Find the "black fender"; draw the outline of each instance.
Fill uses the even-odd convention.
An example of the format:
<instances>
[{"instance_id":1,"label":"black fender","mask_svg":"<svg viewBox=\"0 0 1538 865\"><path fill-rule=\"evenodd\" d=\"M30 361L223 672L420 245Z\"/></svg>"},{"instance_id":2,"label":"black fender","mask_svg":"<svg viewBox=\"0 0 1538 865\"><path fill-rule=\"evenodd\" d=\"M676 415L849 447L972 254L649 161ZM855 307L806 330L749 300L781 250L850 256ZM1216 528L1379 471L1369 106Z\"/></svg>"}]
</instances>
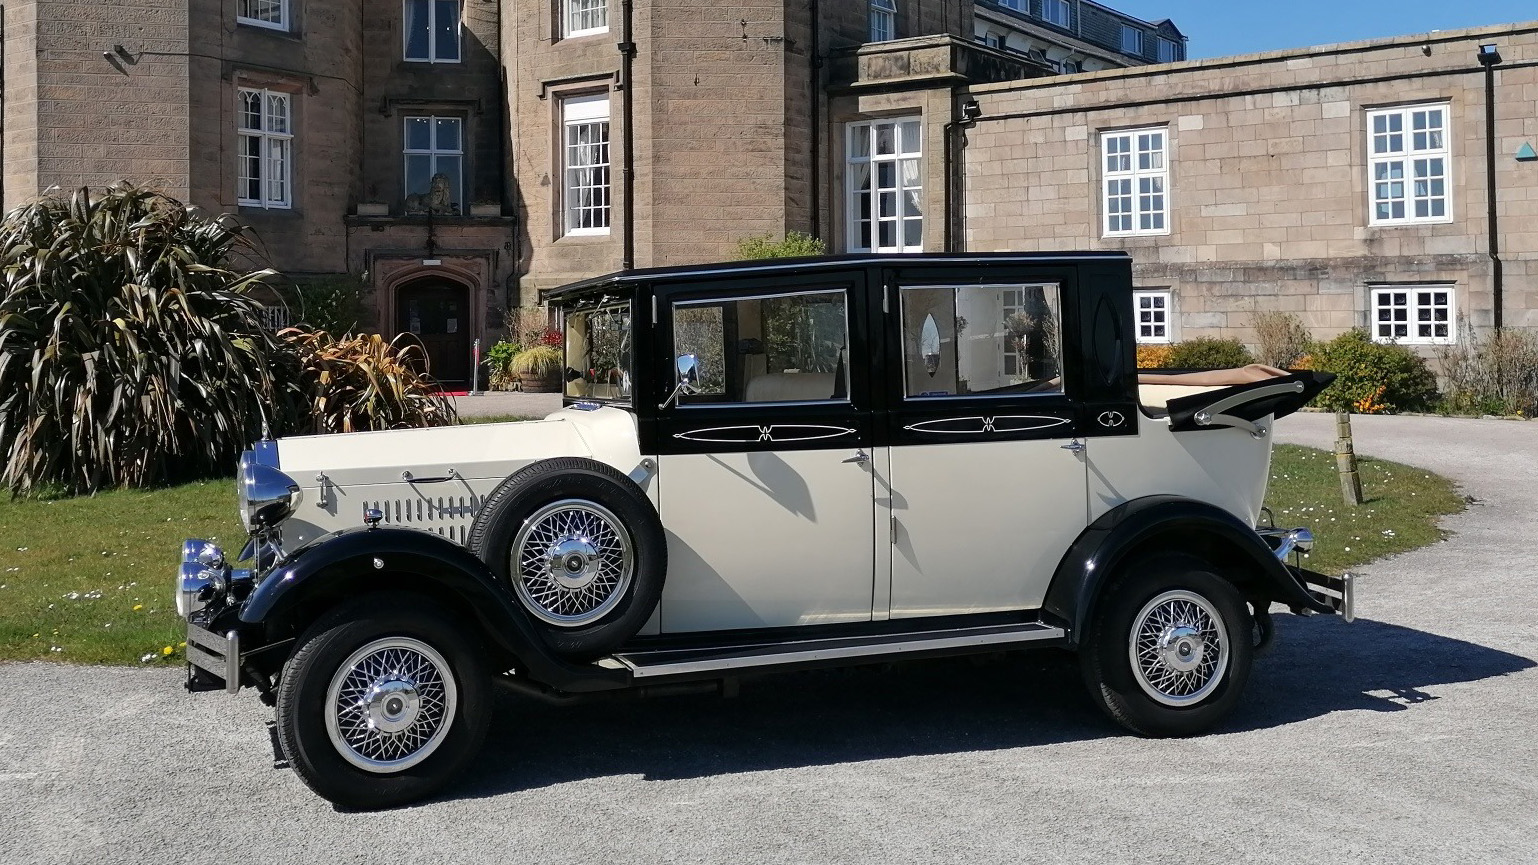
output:
<instances>
[{"instance_id":1,"label":"black fender","mask_svg":"<svg viewBox=\"0 0 1538 865\"><path fill-rule=\"evenodd\" d=\"M630 685L630 671L569 663L551 654L515 597L478 558L457 543L432 533L417 529L355 527L318 539L293 553L263 579L240 610L238 619L247 626L258 626L271 638L298 633L323 608L373 589L412 590L442 600L453 613L472 617L487 645L512 658L529 677L560 691L581 692L622 688Z\"/></svg>"},{"instance_id":2,"label":"black fender","mask_svg":"<svg viewBox=\"0 0 1538 865\"><path fill-rule=\"evenodd\" d=\"M1076 645L1095 609L1105 583L1115 577L1129 556L1157 544L1159 548L1191 553L1211 562L1218 571L1235 582L1248 601L1260 603L1276 602L1321 613L1334 612L1311 595L1291 569L1277 558L1267 543L1252 528L1227 511L1207 503L1172 495L1156 495L1125 502L1101 516L1075 540L1058 566L1044 599L1044 611L1067 625L1070 645Z\"/></svg>"}]
</instances>

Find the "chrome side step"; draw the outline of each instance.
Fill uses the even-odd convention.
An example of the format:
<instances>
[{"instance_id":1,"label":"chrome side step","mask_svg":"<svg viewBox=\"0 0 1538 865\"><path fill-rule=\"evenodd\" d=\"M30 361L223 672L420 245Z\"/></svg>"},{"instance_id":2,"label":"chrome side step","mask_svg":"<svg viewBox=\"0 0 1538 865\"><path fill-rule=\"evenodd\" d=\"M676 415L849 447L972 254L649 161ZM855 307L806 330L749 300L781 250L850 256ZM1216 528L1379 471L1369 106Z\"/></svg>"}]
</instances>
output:
<instances>
[{"instance_id":1,"label":"chrome side step","mask_svg":"<svg viewBox=\"0 0 1538 865\"><path fill-rule=\"evenodd\" d=\"M1063 629L1034 622L861 637L844 637L702 649L663 649L617 654L614 659L631 670L635 680L744 671L753 669L929 654L964 654L987 647L1001 649L1063 639L1066 633Z\"/></svg>"}]
</instances>

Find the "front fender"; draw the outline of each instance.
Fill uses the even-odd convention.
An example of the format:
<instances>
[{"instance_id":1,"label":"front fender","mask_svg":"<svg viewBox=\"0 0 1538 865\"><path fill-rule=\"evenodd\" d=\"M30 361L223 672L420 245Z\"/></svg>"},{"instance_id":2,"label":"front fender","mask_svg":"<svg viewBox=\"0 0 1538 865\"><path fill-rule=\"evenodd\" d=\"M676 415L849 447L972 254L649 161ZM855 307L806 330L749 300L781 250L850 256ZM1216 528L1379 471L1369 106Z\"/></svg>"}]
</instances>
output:
<instances>
[{"instance_id":1,"label":"front fender","mask_svg":"<svg viewBox=\"0 0 1538 865\"><path fill-rule=\"evenodd\" d=\"M1314 597L1253 529L1227 511L1206 503L1169 494L1131 500L1105 513L1078 537L1059 565L1045 597L1044 610L1067 625L1070 643L1075 645L1095 610L1105 584L1140 550L1159 548L1197 554L1232 576L1242 573L1241 589L1252 602L1277 602L1322 613L1334 611Z\"/></svg>"},{"instance_id":2,"label":"front fender","mask_svg":"<svg viewBox=\"0 0 1538 865\"><path fill-rule=\"evenodd\" d=\"M530 677L558 690L578 692L615 689L629 685L629 671L573 664L553 655L516 599L478 558L461 546L436 534L414 529L356 527L326 536L294 552L261 581L238 614L242 624L262 627L268 634L300 631L324 607L377 588L419 588L424 594L451 599L453 608L474 616L483 638L517 660Z\"/></svg>"}]
</instances>

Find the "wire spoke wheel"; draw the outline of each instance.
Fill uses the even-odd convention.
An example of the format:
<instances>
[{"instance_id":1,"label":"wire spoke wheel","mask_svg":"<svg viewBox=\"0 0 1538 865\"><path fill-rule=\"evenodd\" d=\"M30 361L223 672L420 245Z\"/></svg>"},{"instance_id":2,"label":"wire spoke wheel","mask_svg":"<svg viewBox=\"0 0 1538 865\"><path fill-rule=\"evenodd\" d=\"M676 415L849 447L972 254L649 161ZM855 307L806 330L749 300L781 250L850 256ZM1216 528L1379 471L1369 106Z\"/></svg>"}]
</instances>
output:
<instances>
[{"instance_id":1,"label":"wire spoke wheel","mask_svg":"<svg viewBox=\"0 0 1538 865\"><path fill-rule=\"evenodd\" d=\"M1172 590L1161 593L1148 602L1134 618L1129 637L1129 656L1136 681L1147 695L1161 704L1175 707L1194 706L1210 696L1221 683L1229 662L1229 638L1227 626L1213 605L1203 596L1187 590Z\"/></svg>"},{"instance_id":2,"label":"wire spoke wheel","mask_svg":"<svg viewBox=\"0 0 1538 865\"><path fill-rule=\"evenodd\" d=\"M425 760L442 744L455 717L459 692L449 664L439 652L422 641L406 637L387 637L370 642L349 656L332 675L324 706L326 728L333 746L347 762L364 771L380 774L398 773Z\"/></svg>"},{"instance_id":3,"label":"wire spoke wheel","mask_svg":"<svg viewBox=\"0 0 1538 865\"><path fill-rule=\"evenodd\" d=\"M518 596L537 618L552 625L568 628L581 627L601 620L622 601L634 578L635 562L634 549L629 533L615 514L594 502L581 499L563 499L539 508L524 521L511 546L509 569Z\"/></svg>"}]
</instances>

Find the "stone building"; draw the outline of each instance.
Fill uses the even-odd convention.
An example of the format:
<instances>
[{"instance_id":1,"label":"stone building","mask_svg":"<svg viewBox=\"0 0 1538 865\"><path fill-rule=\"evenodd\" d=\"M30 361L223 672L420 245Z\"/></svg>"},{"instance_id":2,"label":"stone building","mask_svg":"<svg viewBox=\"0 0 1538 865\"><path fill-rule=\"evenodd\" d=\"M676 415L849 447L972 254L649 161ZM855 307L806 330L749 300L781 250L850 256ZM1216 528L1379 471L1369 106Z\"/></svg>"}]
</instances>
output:
<instances>
[{"instance_id":1,"label":"stone building","mask_svg":"<svg viewBox=\"0 0 1538 865\"><path fill-rule=\"evenodd\" d=\"M1365 326L1379 339L1429 346L1459 339L1459 319L1478 330L1497 325L1538 326L1538 28L1538 23L1425 35L968 88L979 109L966 134L963 237L971 250L1122 249L1134 255L1145 342L1212 335L1251 340L1254 310L1295 311L1319 337Z\"/></svg>"},{"instance_id":2,"label":"stone building","mask_svg":"<svg viewBox=\"0 0 1538 865\"><path fill-rule=\"evenodd\" d=\"M1089 0L976 0L975 40L1026 56L1058 73L1073 73L1160 63L1180 62L1186 59L1186 39L1170 19L1149 23Z\"/></svg>"},{"instance_id":3,"label":"stone building","mask_svg":"<svg viewBox=\"0 0 1538 865\"><path fill-rule=\"evenodd\" d=\"M1510 154L1532 130L1534 29L1524 26L1247 57L1056 75L1065 57L1009 39L989 45L983 29L1008 14L1020 33L1043 31L1069 46L1099 47L1106 65L1144 64L1184 45L1174 25L1119 18L1088 0L1072 0L1067 27L1039 0L747 0L734 4L673 0L142 0L132 6L68 0L6 0L3 9L3 200L10 207L47 189L135 180L253 225L267 261L297 281L345 280L362 288L369 327L420 336L444 381L468 377L471 340L501 336L507 309L537 302L539 289L613 270L729 258L746 236L808 231L839 252L1093 247L1132 250L1160 338L1245 331L1247 310L1266 303L1303 312L1320 329L1363 323L1380 295L1406 317L1466 314L1477 324L1493 323L1495 289L1483 182L1483 77L1473 47L1495 40L1506 58L1495 72L1503 300L1507 323L1534 323L1530 268L1534 165ZM1368 154L1371 124L1405 124L1404 136L1435 120L1446 151ZM1371 217L1367 171L1388 170L1387 218ZM1441 159L1440 194L1404 192L1431 159ZM1130 20L1143 35L1140 55L1105 47ZM1446 304L1407 288L1450 285Z\"/></svg>"}]
</instances>

